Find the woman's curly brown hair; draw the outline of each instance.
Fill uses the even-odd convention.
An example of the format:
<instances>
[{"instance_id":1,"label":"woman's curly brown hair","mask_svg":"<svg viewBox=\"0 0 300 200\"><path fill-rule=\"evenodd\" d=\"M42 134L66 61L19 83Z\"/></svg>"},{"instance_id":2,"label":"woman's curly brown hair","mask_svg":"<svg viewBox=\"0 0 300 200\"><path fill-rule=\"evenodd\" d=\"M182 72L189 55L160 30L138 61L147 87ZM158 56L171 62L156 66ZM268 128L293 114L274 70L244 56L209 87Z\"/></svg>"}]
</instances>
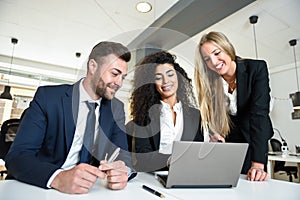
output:
<instances>
[{"instance_id":1,"label":"woman's curly brown hair","mask_svg":"<svg viewBox=\"0 0 300 200\"><path fill-rule=\"evenodd\" d=\"M154 81L155 81L155 70L158 65L167 63L172 65L176 72L178 79L177 99L187 106L197 108L196 100L193 91L192 80L188 76L184 69L177 63L175 62L176 56L169 53L165 51L161 51L147 56L139 62L136 66L134 74L133 91L130 98L130 114L132 119L137 125L144 126L148 125L150 121L149 113L150 109L159 109L154 112L160 112L160 106L153 106L156 105L161 105L161 97L156 89Z\"/></svg>"}]
</instances>

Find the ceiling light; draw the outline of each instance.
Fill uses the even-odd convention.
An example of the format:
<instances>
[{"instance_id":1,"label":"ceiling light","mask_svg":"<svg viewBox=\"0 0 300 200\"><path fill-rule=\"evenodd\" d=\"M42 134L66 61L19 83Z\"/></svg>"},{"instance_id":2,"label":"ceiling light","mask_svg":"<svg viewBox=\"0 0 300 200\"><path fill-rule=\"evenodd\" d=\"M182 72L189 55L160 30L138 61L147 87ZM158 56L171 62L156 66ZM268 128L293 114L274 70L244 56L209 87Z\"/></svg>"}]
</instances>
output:
<instances>
[{"instance_id":1,"label":"ceiling light","mask_svg":"<svg viewBox=\"0 0 300 200\"><path fill-rule=\"evenodd\" d=\"M138 12L145 13L150 12L152 9L152 5L148 2L142 1L144 2L138 2L136 5L136 9Z\"/></svg>"}]
</instances>

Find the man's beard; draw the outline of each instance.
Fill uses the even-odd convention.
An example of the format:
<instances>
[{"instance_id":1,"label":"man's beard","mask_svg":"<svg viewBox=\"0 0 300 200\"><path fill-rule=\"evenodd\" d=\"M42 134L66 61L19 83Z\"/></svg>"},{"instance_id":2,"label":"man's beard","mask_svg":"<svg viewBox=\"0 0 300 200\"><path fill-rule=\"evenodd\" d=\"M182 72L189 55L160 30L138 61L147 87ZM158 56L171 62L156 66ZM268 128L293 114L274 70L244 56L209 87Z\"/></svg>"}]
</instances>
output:
<instances>
[{"instance_id":1,"label":"man's beard","mask_svg":"<svg viewBox=\"0 0 300 200\"><path fill-rule=\"evenodd\" d=\"M114 85L110 83L106 83L101 79L100 78L99 83L100 87L97 87L96 90L97 95L99 95L101 97L108 99L112 99L119 88L119 86ZM114 90L114 92L111 92L107 90L109 88Z\"/></svg>"}]
</instances>

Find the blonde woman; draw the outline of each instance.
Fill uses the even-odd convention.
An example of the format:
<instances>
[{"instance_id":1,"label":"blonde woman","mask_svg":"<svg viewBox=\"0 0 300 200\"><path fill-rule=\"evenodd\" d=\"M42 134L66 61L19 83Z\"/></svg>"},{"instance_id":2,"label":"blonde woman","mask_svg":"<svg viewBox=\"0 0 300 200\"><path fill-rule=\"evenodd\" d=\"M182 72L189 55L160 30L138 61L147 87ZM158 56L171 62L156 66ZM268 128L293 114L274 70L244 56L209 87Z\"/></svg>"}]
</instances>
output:
<instances>
[{"instance_id":1,"label":"blonde woman","mask_svg":"<svg viewBox=\"0 0 300 200\"><path fill-rule=\"evenodd\" d=\"M198 93L198 98L202 121L202 127L209 132L211 136L210 141L220 140L224 142L244 143L248 143L249 146L242 170L242 173L247 175L248 180L255 181L263 181L268 179L268 175L266 169L268 146L268 140L273 136L273 129L269 115L270 89L269 84L268 69L265 61L261 60L243 59L237 56L234 47L224 34L217 32L211 32L202 36L196 51L196 59L195 80Z\"/></svg>"}]
</instances>

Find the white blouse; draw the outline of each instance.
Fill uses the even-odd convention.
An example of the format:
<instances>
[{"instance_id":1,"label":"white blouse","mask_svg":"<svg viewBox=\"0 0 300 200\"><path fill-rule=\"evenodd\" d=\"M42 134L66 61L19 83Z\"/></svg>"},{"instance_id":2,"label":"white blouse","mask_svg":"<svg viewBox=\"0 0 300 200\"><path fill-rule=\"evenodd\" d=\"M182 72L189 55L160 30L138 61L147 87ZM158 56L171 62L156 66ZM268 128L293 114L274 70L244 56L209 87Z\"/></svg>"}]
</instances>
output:
<instances>
[{"instance_id":1,"label":"white blouse","mask_svg":"<svg viewBox=\"0 0 300 200\"><path fill-rule=\"evenodd\" d=\"M159 153L166 154L170 154L172 153L173 141L180 141L183 131L183 115L182 106L181 102L176 103L173 108L175 113L176 113L176 119L175 124L174 126L172 115L172 110L168 103L161 101L162 107L160 115L160 133L161 135L160 140Z\"/></svg>"},{"instance_id":2,"label":"white blouse","mask_svg":"<svg viewBox=\"0 0 300 200\"><path fill-rule=\"evenodd\" d=\"M237 89L235 89L231 95L228 91L229 84L222 78L224 91L225 95L229 98L229 106L228 104L229 109L229 113L234 116L236 116L237 112Z\"/></svg>"}]
</instances>

